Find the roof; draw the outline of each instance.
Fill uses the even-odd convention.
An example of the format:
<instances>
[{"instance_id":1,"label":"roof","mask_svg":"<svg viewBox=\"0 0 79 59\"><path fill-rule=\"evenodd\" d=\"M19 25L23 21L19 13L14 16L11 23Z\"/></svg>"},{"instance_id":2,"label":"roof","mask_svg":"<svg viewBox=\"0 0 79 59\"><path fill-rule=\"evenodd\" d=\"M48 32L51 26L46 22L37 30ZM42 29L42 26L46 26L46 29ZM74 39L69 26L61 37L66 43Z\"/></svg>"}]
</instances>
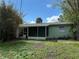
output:
<instances>
[{"instance_id":1,"label":"roof","mask_svg":"<svg viewBox=\"0 0 79 59\"><path fill-rule=\"evenodd\" d=\"M40 23L28 24L20 24L19 27L35 27L44 26L57 25L70 25L74 23L68 22L55 22L53 23Z\"/></svg>"},{"instance_id":2,"label":"roof","mask_svg":"<svg viewBox=\"0 0 79 59\"><path fill-rule=\"evenodd\" d=\"M23 27L33 27L44 26L48 26L49 24L48 23L44 23L38 24L34 23L36 24L21 24L18 26Z\"/></svg>"}]
</instances>

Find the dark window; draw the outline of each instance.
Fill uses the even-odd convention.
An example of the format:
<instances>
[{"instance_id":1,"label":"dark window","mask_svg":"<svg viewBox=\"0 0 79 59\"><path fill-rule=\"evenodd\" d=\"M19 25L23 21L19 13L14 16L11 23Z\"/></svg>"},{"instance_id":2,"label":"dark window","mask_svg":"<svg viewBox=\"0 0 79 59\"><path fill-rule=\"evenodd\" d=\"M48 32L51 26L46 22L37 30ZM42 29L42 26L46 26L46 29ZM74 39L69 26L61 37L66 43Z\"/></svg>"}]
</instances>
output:
<instances>
[{"instance_id":1,"label":"dark window","mask_svg":"<svg viewBox=\"0 0 79 59\"><path fill-rule=\"evenodd\" d=\"M45 27L38 27L38 37L45 37Z\"/></svg>"},{"instance_id":2,"label":"dark window","mask_svg":"<svg viewBox=\"0 0 79 59\"><path fill-rule=\"evenodd\" d=\"M24 28L24 34L27 34L27 28Z\"/></svg>"},{"instance_id":3,"label":"dark window","mask_svg":"<svg viewBox=\"0 0 79 59\"><path fill-rule=\"evenodd\" d=\"M64 26L59 26L59 30L60 32L64 32L65 31Z\"/></svg>"},{"instance_id":4,"label":"dark window","mask_svg":"<svg viewBox=\"0 0 79 59\"><path fill-rule=\"evenodd\" d=\"M36 37L37 35L37 27L29 27L29 36Z\"/></svg>"},{"instance_id":5,"label":"dark window","mask_svg":"<svg viewBox=\"0 0 79 59\"><path fill-rule=\"evenodd\" d=\"M63 29L65 27L63 26L59 26L60 29Z\"/></svg>"}]
</instances>

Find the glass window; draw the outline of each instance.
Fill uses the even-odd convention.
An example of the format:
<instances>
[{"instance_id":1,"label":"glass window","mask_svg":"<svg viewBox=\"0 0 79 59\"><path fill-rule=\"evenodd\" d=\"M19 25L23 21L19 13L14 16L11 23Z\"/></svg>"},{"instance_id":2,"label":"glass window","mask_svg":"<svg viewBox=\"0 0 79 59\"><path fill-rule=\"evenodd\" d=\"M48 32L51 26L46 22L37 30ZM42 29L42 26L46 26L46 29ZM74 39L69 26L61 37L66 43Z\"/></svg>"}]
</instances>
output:
<instances>
[{"instance_id":1,"label":"glass window","mask_svg":"<svg viewBox=\"0 0 79 59\"><path fill-rule=\"evenodd\" d=\"M60 26L59 29L60 32L65 32L64 26Z\"/></svg>"}]
</instances>

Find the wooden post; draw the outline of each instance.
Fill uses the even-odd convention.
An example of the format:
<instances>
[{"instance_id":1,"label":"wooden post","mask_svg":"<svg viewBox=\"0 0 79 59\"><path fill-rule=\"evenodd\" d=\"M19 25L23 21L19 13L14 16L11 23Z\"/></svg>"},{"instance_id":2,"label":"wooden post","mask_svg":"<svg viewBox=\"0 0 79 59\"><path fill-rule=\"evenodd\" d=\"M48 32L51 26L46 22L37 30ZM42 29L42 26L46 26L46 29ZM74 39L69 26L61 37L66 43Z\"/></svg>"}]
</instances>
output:
<instances>
[{"instance_id":1,"label":"wooden post","mask_svg":"<svg viewBox=\"0 0 79 59\"><path fill-rule=\"evenodd\" d=\"M38 38L38 30L39 28L37 26L37 40Z\"/></svg>"},{"instance_id":2,"label":"wooden post","mask_svg":"<svg viewBox=\"0 0 79 59\"><path fill-rule=\"evenodd\" d=\"M27 38L28 40L29 32L29 28L27 26Z\"/></svg>"},{"instance_id":3,"label":"wooden post","mask_svg":"<svg viewBox=\"0 0 79 59\"><path fill-rule=\"evenodd\" d=\"M16 37L17 38L19 38L19 28L17 28Z\"/></svg>"},{"instance_id":4,"label":"wooden post","mask_svg":"<svg viewBox=\"0 0 79 59\"><path fill-rule=\"evenodd\" d=\"M45 37L47 37L47 26L45 26Z\"/></svg>"},{"instance_id":5,"label":"wooden post","mask_svg":"<svg viewBox=\"0 0 79 59\"><path fill-rule=\"evenodd\" d=\"M29 35L29 30L27 26L27 38Z\"/></svg>"}]
</instances>

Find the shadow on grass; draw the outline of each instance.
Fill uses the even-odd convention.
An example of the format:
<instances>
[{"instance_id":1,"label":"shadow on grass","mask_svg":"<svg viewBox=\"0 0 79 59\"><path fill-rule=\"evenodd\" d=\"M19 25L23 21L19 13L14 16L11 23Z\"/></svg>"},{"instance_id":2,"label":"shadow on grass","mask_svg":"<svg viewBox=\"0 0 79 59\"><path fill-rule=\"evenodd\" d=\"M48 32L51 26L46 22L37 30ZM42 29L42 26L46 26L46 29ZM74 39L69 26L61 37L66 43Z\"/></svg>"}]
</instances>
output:
<instances>
[{"instance_id":1,"label":"shadow on grass","mask_svg":"<svg viewBox=\"0 0 79 59\"><path fill-rule=\"evenodd\" d=\"M25 48L29 47L33 45L33 43L26 42L22 41L18 41L14 42L8 42L2 43L1 41L0 46L0 51L5 51L3 52L11 50L18 51L25 47Z\"/></svg>"},{"instance_id":2,"label":"shadow on grass","mask_svg":"<svg viewBox=\"0 0 79 59\"><path fill-rule=\"evenodd\" d=\"M28 51L32 51L34 49L32 47L34 43L30 42L22 41L15 41L11 42L6 42L4 43L0 42L0 59L7 59L5 58L12 59L22 59L22 58L26 59L27 55L28 56L27 52L28 54ZM4 58L1 58L2 57Z\"/></svg>"}]
</instances>

